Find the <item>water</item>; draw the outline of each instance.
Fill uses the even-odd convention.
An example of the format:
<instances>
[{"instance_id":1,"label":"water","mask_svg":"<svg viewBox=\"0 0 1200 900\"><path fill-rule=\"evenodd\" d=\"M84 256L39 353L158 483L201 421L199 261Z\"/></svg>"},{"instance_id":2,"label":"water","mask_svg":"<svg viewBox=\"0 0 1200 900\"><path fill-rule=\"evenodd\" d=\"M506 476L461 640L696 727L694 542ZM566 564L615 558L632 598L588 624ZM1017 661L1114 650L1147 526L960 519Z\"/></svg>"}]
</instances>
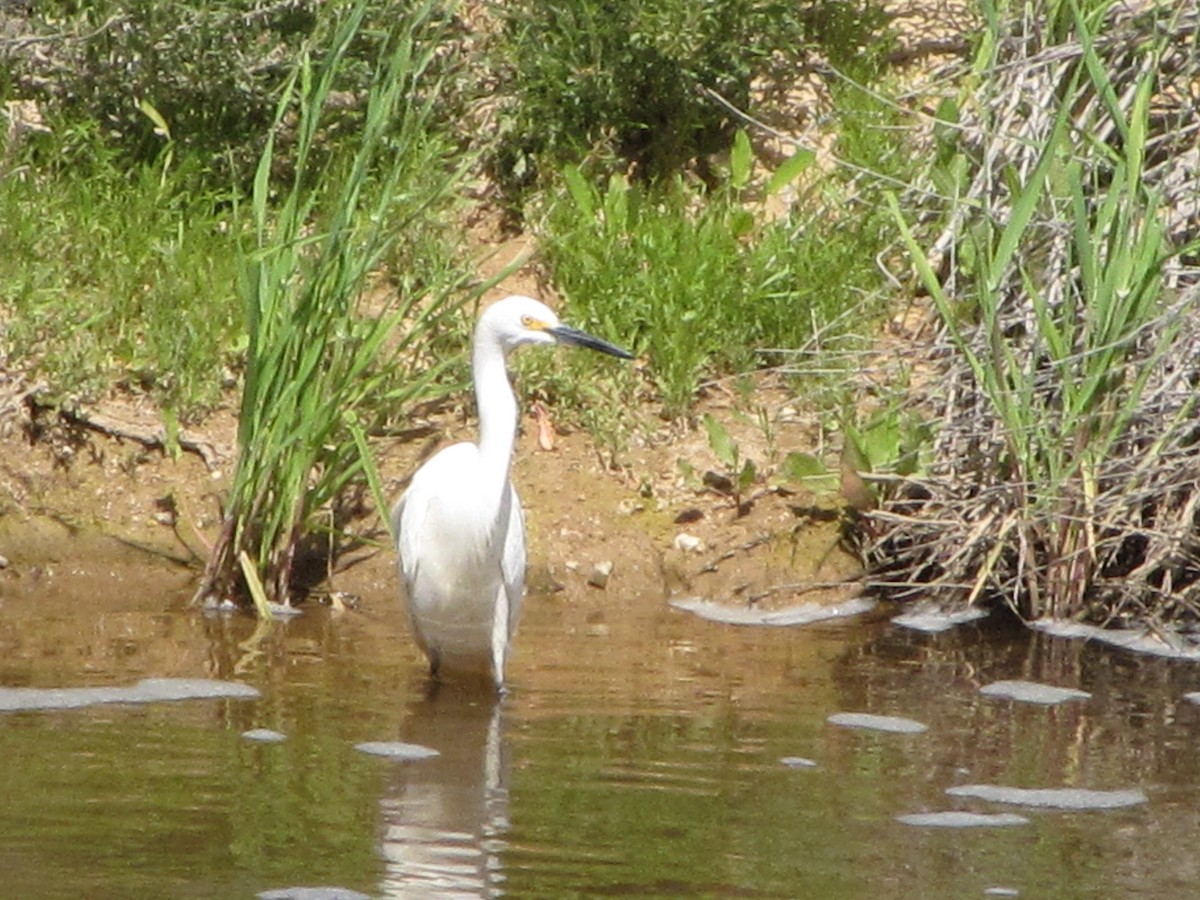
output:
<instances>
[{"instance_id":1,"label":"water","mask_svg":"<svg viewBox=\"0 0 1200 900\"><path fill-rule=\"evenodd\" d=\"M206 618L185 608L193 577L133 553L90 556L87 564L62 562L44 571L5 572L0 582L0 685L19 687L131 686L145 677L219 678L259 689L259 699L231 697L0 714L0 897L244 897L294 887L336 886L374 897L877 897L1188 897L1197 894L1200 865L1192 849L1200 842L1200 708L1182 698L1200 685L1196 664L1132 656L1118 649L977 623L933 636L897 628L881 616L798 629L741 627L706 621L669 607L654 585L641 594L585 589L529 598L512 668L512 692L497 706L486 692L449 684L431 695L391 595L389 565L366 579L361 609L338 615L322 608L268 630L241 616ZM945 793L962 785L1144 791L1148 802L1127 808L1080 812L1013 806ZM982 695L979 688L1008 678L1088 691L1093 696L1051 706ZM927 732L906 734L838 727L827 720L837 712L902 717L928 725ZM399 763L354 749L367 741L402 741L439 750L432 758ZM278 731L282 742L248 740L251 728ZM998 816L913 818L899 818L956 811Z\"/></svg>"}]
</instances>

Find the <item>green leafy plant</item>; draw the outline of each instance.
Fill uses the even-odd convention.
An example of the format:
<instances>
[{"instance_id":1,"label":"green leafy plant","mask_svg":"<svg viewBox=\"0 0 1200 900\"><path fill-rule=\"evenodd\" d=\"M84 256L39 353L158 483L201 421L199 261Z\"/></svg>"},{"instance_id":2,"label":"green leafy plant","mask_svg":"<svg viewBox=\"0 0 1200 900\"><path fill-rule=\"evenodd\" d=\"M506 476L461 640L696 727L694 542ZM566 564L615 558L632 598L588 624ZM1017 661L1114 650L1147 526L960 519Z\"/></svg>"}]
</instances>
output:
<instances>
[{"instance_id":1,"label":"green leafy plant","mask_svg":"<svg viewBox=\"0 0 1200 900\"><path fill-rule=\"evenodd\" d=\"M400 232L419 227L457 180L433 124L437 87L426 80L437 47L427 32L437 4L424 2L394 27L377 63L366 105L361 142L349 160L317 163L314 152L343 60L359 34L367 4L360 0L339 23L331 45L319 54L308 48L287 82L256 174L250 208L253 244L243 255L243 294L247 309L249 341L238 435L239 454L221 533L197 596L239 594L238 585L245 582L261 613L292 598L298 557L306 540L338 523L336 503L351 486L367 480L378 497L382 493L364 436L383 409L408 402L429 389L441 368L437 363L415 372L413 351L447 313L464 276L447 266L440 279L404 294L380 288L371 277ZM277 129L295 120L293 183L275 204L271 184ZM399 367L408 377L387 391L391 367ZM393 366L377 365L386 351Z\"/></svg>"},{"instance_id":2,"label":"green leafy plant","mask_svg":"<svg viewBox=\"0 0 1200 900\"><path fill-rule=\"evenodd\" d=\"M563 170L565 191L556 199L546 219L544 253L552 281L569 300L571 317L626 342L649 361L647 368L668 416L687 415L704 379L750 370L764 363L758 348L797 348L852 308L862 308L863 292L878 279L872 261L883 239L880 218L870 216L826 228L827 208L816 200L795 209L791 218L759 225L748 195L753 160L745 135L736 141L728 180L712 192L699 189L680 178L648 187L615 176L598 186L574 166ZM801 174L812 159L800 152L770 184L777 191Z\"/></svg>"},{"instance_id":3,"label":"green leafy plant","mask_svg":"<svg viewBox=\"0 0 1200 900\"><path fill-rule=\"evenodd\" d=\"M249 190L262 144L299 47L306 43L318 67L345 5L304 2L265 5L255 0L155 3L140 0L101 0L92 4L54 0L5 9L5 22L28 36L5 45L0 61L0 100L14 99L39 123L35 129L14 128L0 140L0 303L10 310L1 339L6 357L51 384L47 398L69 405L97 400L115 386L145 396L162 408L165 419L193 423L220 404L241 373L247 342L237 287L238 259L231 246L243 224L231 215L233 204ZM336 97L323 111L321 136L306 151L310 176L351 153L361 128L375 60L396 16L411 5L389 0L369 0L357 35L340 57ZM383 256L406 292L441 279L447 255L432 227L406 230ZM279 190L293 177L295 129L275 128L272 189ZM449 53L435 63L440 75L455 65Z\"/></svg>"},{"instance_id":4,"label":"green leafy plant","mask_svg":"<svg viewBox=\"0 0 1200 900\"><path fill-rule=\"evenodd\" d=\"M837 430L841 432L842 448L837 469L832 471L822 459L812 454L796 451L788 453L778 464L778 474L784 483L800 486L819 494L840 491L843 501L853 508L860 509L875 505L879 491L864 475L907 476L920 472L922 454L928 453L932 435L928 424L894 406L889 406L861 422L854 413L844 413L838 416Z\"/></svg>"},{"instance_id":5,"label":"green leafy plant","mask_svg":"<svg viewBox=\"0 0 1200 900\"><path fill-rule=\"evenodd\" d=\"M817 455L792 450L776 462L757 463L745 453L739 443L719 420L708 413L701 417L710 449L723 470L704 473L700 480L706 486L731 497L739 516L748 513L753 499L748 493L757 484L764 484L767 490L802 488L815 494L829 494L838 490L838 477ZM855 430L848 430L846 436L856 471L869 472L874 470L861 446L872 441L872 449L878 450L878 433L882 430L877 423L867 434L867 439ZM681 473L691 481L696 477L695 467L682 458L678 462ZM893 467L881 459L878 467L885 471L895 471Z\"/></svg>"},{"instance_id":6,"label":"green leafy plant","mask_svg":"<svg viewBox=\"0 0 1200 900\"><path fill-rule=\"evenodd\" d=\"M701 418L708 437L709 447L725 469L724 473L716 479L709 479L710 486L715 486L732 495L739 516L748 510L748 503L744 501L745 494L758 478L757 467L752 459L742 457L739 445L729 434L723 425L711 415L706 414Z\"/></svg>"}]
</instances>

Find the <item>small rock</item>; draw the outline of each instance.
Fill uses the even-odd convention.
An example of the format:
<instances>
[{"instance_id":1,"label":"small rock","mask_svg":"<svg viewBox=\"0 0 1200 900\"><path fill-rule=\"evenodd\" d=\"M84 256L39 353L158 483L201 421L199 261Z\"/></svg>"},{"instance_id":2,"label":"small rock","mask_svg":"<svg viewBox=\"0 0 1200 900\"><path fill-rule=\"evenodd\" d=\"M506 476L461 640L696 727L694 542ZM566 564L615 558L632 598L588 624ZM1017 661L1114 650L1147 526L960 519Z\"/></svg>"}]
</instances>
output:
<instances>
[{"instance_id":1,"label":"small rock","mask_svg":"<svg viewBox=\"0 0 1200 900\"><path fill-rule=\"evenodd\" d=\"M674 548L682 552L701 552L704 547L703 541L696 536L685 533L680 533L676 535L673 544Z\"/></svg>"},{"instance_id":2,"label":"small rock","mask_svg":"<svg viewBox=\"0 0 1200 900\"><path fill-rule=\"evenodd\" d=\"M166 678L150 678L128 687L36 688L18 688L0 687L0 712L73 709L103 704L138 704L196 699L253 699L260 696L258 690L246 684L208 679Z\"/></svg>"},{"instance_id":3,"label":"small rock","mask_svg":"<svg viewBox=\"0 0 1200 900\"><path fill-rule=\"evenodd\" d=\"M1092 790L1076 788L1044 789L1030 789L988 784L953 785L945 790L946 795L972 798L992 802L1050 809L1078 811L1083 810L1109 810L1139 805L1149 802L1146 794L1138 788L1111 790Z\"/></svg>"},{"instance_id":4,"label":"small rock","mask_svg":"<svg viewBox=\"0 0 1200 900\"><path fill-rule=\"evenodd\" d=\"M10 564L8 558L0 554L0 569L6 569Z\"/></svg>"},{"instance_id":5,"label":"small rock","mask_svg":"<svg viewBox=\"0 0 1200 900\"><path fill-rule=\"evenodd\" d=\"M587 583L592 586L603 589L605 588L612 573L614 568L614 562L606 560L595 564L591 573L588 578Z\"/></svg>"},{"instance_id":6,"label":"small rock","mask_svg":"<svg viewBox=\"0 0 1200 900\"><path fill-rule=\"evenodd\" d=\"M207 614L228 613L233 613L238 611L238 605L228 598L222 599L214 595L209 595L205 597L202 606L202 611Z\"/></svg>"},{"instance_id":7,"label":"small rock","mask_svg":"<svg viewBox=\"0 0 1200 900\"><path fill-rule=\"evenodd\" d=\"M631 516L645 510L645 504L638 500L624 499L619 502L617 506L618 513L623 516Z\"/></svg>"},{"instance_id":8,"label":"small rock","mask_svg":"<svg viewBox=\"0 0 1200 900\"><path fill-rule=\"evenodd\" d=\"M163 511L154 514L153 518L155 522L161 525L169 527L174 526L175 522L175 516L171 512Z\"/></svg>"},{"instance_id":9,"label":"small rock","mask_svg":"<svg viewBox=\"0 0 1200 900\"><path fill-rule=\"evenodd\" d=\"M681 511L673 520L675 524L687 524L704 519L704 512L700 509L695 507L691 507Z\"/></svg>"},{"instance_id":10,"label":"small rock","mask_svg":"<svg viewBox=\"0 0 1200 900\"><path fill-rule=\"evenodd\" d=\"M909 607L907 612L893 618L892 622L899 626L931 634L938 633L989 616L986 610L974 607L963 610L952 610L944 609L932 603L920 603Z\"/></svg>"}]
</instances>

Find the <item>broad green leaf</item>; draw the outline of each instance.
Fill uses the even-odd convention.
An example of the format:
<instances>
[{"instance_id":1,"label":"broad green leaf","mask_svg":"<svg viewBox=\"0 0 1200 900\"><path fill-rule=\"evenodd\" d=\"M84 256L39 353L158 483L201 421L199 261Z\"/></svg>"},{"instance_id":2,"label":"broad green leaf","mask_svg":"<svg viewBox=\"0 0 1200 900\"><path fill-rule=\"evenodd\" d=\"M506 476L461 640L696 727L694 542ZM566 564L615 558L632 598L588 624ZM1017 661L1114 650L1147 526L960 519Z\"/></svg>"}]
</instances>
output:
<instances>
[{"instance_id":1,"label":"broad green leaf","mask_svg":"<svg viewBox=\"0 0 1200 900\"><path fill-rule=\"evenodd\" d=\"M862 435L861 445L867 458L870 471L877 471L891 466L899 457L901 440L899 417L892 412L870 426Z\"/></svg>"},{"instance_id":2,"label":"broad green leaf","mask_svg":"<svg viewBox=\"0 0 1200 900\"><path fill-rule=\"evenodd\" d=\"M587 182L577 166L566 166L563 172L563 176L569 191L577 207L584 217L590 219L594 217L596 208L596 193L592 186Z\"/></svg>"},{"instance_id":3,"label":"broad green leaf","mask_svg":"<svg viewBox=\"0 0 1200 900\"><path fill-rule=\"evenodd\" d=\"M742 208L737 208L732 213L730 219L730 233L736 238L740 238L750 233L754 226L754 216L749 210Z\"/></svg>"},{"instance_id":4,"label":"broad green leaf","mask_svg":"<svg viewBox=\"0 0 1200 900\"><path fill-rule=\"evenodd\" d=\"M737 478L737 489L739 493L743 492L755 483L757 475L757 470L755 465L752 460L746 459Z\"/></svg>"},{"instance_id":5,"label":"broad green leaf","mask_svg":"<svg viewBox=\"0 0 1200 900\"><path fill-rule=\"evenodd\" d=\"M748 136L744 130L740 129L735 133L730 159L731 173L731 183L734 189L740 191L744 189L749 182L752 169L752 150Z\"/></svg>"},{"instance_id":6,"label":"broad green leaf","mask_svg":"<svg viewBox=\"0 0 1200 900\"><path fill-rule=\"evenodd\" d=\"M705 413L702 420L707 433L710 447L719 460L728 468L733 469L737 466L739 455L737 444L731 437L723 425L710 415Z\"/></svg>"},{"instance_id":7,"label":"broad green leaf","mask_svg":"<svg viewBox=\"0 0 1200 900\"><path fill-rule=\"evenodd\" d=\"M605 225L610 232L623 233L628 225L629 213L629 188L627 183L621 176L615 175L610 179L604 199L604 209Z\"/></svg>"},{"instance_id":8,"label":"broad green leaf","mask_svg":"<svg viewBox=\"0 0 1200 900\"><path fill-rule=\"evenodd\" d=\"M162 411L164 434L164 447L173 460L177 460L181 457L180 435L181 431L177 415L173 409L165 407Z\"/></svg>"},{"instance_id":9,"label":"broad green leaf","mask_svg":"<svg viewBox=\"0 0 1200 900\"><path fill-rule=\"evenodd\" d=\"M766 194L771 195L776 194L788 186L814 163L815 155L811 150L799 148L773 172L766 185Z\"/></svg>"},{"instance_id":10,"label":"broad green leaf","mask_svg":"<svg viewBox=\"0 0 1200 900\"><path fill-rule=\"evenodd\" d=\"M803 483L807 480L826 477L830 474L823 462L816 456L806 453L795 451L787 454L780 466L780 473L788 481L799 483Z\"/></svg>"},{"instance_id":11,"label":"broad green leaf","mask_svg":"<svg viewBox=\"0 0 1200 900\"><path fill-rule=\"evenodd\" d=\"M934 114L936 121L956 125L960 122L960 111L957 101L951 97L944 97L939 103Z\"/></svg>"}]
</instances>

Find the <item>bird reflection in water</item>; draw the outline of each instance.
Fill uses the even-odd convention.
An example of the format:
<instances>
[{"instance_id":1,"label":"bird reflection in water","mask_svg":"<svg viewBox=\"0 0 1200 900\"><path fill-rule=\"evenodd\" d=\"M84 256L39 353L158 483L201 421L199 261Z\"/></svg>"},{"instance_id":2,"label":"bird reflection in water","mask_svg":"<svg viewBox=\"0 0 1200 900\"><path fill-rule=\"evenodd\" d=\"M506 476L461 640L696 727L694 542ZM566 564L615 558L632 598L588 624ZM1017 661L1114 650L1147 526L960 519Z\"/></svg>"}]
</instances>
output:
<instances>
[{"instance_id":1,"label":"bird reflection in water","mask_svg":"<svg viewBox=\"0 0 1200 900\"><path fill-rule=\"evenodd\" d=\"M496 897L503 893L502 853L508 828L507 756L503 740L501 703L488 693L478 692L443 684L415 705L402 728L402 740L439 750L437 757L399 765L380 802L382 817L382 851L387 867L380 893L387 898Z\"/></svg>"}]
</instances>

